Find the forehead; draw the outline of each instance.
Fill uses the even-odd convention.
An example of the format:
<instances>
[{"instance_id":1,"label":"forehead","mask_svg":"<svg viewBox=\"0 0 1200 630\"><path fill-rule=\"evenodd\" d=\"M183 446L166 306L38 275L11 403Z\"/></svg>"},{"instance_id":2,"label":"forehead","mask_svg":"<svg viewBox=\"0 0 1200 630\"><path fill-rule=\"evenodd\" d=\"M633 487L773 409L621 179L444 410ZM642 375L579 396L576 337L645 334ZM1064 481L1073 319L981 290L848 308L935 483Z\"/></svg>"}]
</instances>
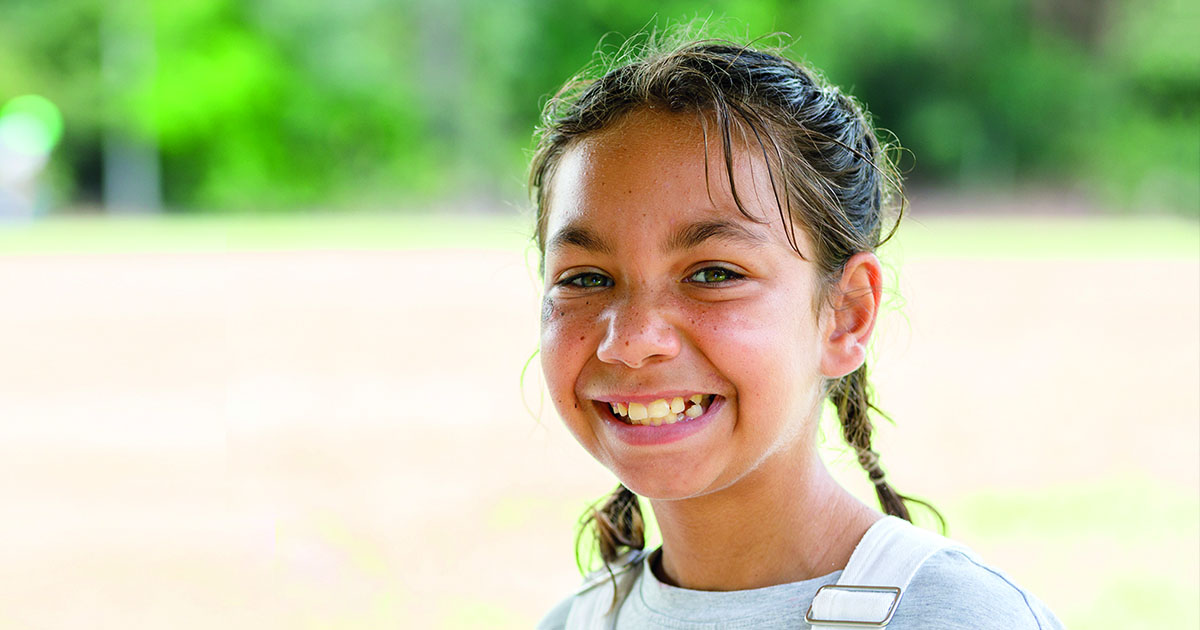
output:
<instances>
[{"instance_id":1,"label":"forehead","mask_svg":"<svg viewBox=\"0 0 1200 630\"><path fill-rule=\"evenodd\" d=\"M699 220L722 220L739 223L770 241L787 242L770 173L757 141L747 141L738 125L731 126L733 179L742 207L754 220L743 215L733 197L720 131L712 117L692 112L676 113L644 108L630 113L604 129L581 137L563 153L550 186L546 204L546 243L551 242L556 231L585 224L602 228L614 224L641 231L671 228Z\"/></svg>"}]
</instances>

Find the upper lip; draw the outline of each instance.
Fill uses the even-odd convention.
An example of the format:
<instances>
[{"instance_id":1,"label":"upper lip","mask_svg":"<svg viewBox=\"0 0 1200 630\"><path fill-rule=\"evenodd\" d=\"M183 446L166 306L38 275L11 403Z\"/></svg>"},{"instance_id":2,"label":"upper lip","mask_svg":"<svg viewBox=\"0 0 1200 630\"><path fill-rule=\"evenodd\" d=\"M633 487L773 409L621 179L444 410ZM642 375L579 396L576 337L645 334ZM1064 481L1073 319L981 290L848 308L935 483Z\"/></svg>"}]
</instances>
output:
<instances>
[{"instance_id":1,"label":"upper lip","mask_svg":"<svg viewBox=\"0 0 1200 630\"><path fill-rule=\"evenodd\" d=\"M698 394L701 395L712 395L712 392L707 392L700 390L681 390L683 389L659 392L651 394L607 394L590 397L594 400L609 403L615 403L619 402L626 403L634 402L638 403L647 404L659 400L670 400L676 398L682 398L686 399Z\"/></svg>"}]
</instances>

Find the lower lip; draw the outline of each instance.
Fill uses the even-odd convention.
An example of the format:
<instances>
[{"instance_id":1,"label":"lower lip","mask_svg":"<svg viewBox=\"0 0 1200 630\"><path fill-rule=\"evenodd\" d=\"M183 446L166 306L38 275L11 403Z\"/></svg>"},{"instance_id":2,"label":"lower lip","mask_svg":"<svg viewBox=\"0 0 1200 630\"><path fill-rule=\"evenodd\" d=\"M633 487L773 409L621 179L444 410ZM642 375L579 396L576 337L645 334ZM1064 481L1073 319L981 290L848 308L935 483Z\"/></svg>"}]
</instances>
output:
<instances>
[{"instance_id":1,"label":"lower lip","mask_svg":"<svg viewBox=\"0 0 1200 630\"><path fill-rule=\"evenodd\" d=\"M600 412L609 427L621 441L635 446L661 445L681 440L707 427L726 403L724 397L716 397L703 414L695 418L658 426L629 424L618 420L608 412L608 403L597 403Z\"/></svg>"}]
</instances>

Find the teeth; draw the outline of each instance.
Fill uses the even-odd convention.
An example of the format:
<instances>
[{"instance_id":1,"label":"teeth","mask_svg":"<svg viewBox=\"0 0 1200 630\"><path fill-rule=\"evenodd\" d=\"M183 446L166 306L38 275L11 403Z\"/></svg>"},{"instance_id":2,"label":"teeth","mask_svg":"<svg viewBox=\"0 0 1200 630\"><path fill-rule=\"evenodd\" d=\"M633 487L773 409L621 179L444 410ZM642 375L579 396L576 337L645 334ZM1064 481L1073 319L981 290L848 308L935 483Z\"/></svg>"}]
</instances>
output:
<instances>
[{"instance_id":1,"label":"teeth","mask_svg":"<svg viewBox=\"0 0 1200 630\"><path fill-rule=\"evenodd\" d=\"M701 394L696 394L687 398L681 397L675 397L671 399L659 399L647 404L637 403L609 402L614 414L620 417L627 418L629 423L637 425L659 426L672 424L701 416L706 412L702 404L708 396Z\"/></svg>"}]
</instances>

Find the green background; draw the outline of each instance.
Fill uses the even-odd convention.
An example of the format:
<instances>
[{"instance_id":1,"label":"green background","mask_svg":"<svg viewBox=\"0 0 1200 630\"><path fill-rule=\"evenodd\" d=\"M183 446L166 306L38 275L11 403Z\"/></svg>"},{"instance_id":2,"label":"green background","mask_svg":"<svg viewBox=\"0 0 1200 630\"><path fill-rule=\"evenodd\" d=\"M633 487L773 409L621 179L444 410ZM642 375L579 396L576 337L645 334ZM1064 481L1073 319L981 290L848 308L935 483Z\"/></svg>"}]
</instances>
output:
<instances>
[{"instance_id":1,"label":"green background","mask_svg":"<svg viewBox=\"0 0 1200 630\"><path fill-rule=\"evenodd\" d=\"M1200 50L1191 42L1199 24L1195 5L1185 0L896 0L663 2L650 9L635 0L512 0L300 2L289 0L199 0L134 2L4 0L0 2L0 103L27 92L45 96L61 108L66 127L40 202L41 212L104 203L105 142L120 141L142 147L159 172L161 206L173 211L300 211L316 208L370 207L410 212L503 208L523 204L523 170L541 101L600 52L613 53L627 38L688 23L705 24L708 33L781 45L870 106L877 124L910 150L900 161L913 185L974 191L1036 187L1074 191L1106 209L1200 213Z\"/></svg>"}]
</instances>

